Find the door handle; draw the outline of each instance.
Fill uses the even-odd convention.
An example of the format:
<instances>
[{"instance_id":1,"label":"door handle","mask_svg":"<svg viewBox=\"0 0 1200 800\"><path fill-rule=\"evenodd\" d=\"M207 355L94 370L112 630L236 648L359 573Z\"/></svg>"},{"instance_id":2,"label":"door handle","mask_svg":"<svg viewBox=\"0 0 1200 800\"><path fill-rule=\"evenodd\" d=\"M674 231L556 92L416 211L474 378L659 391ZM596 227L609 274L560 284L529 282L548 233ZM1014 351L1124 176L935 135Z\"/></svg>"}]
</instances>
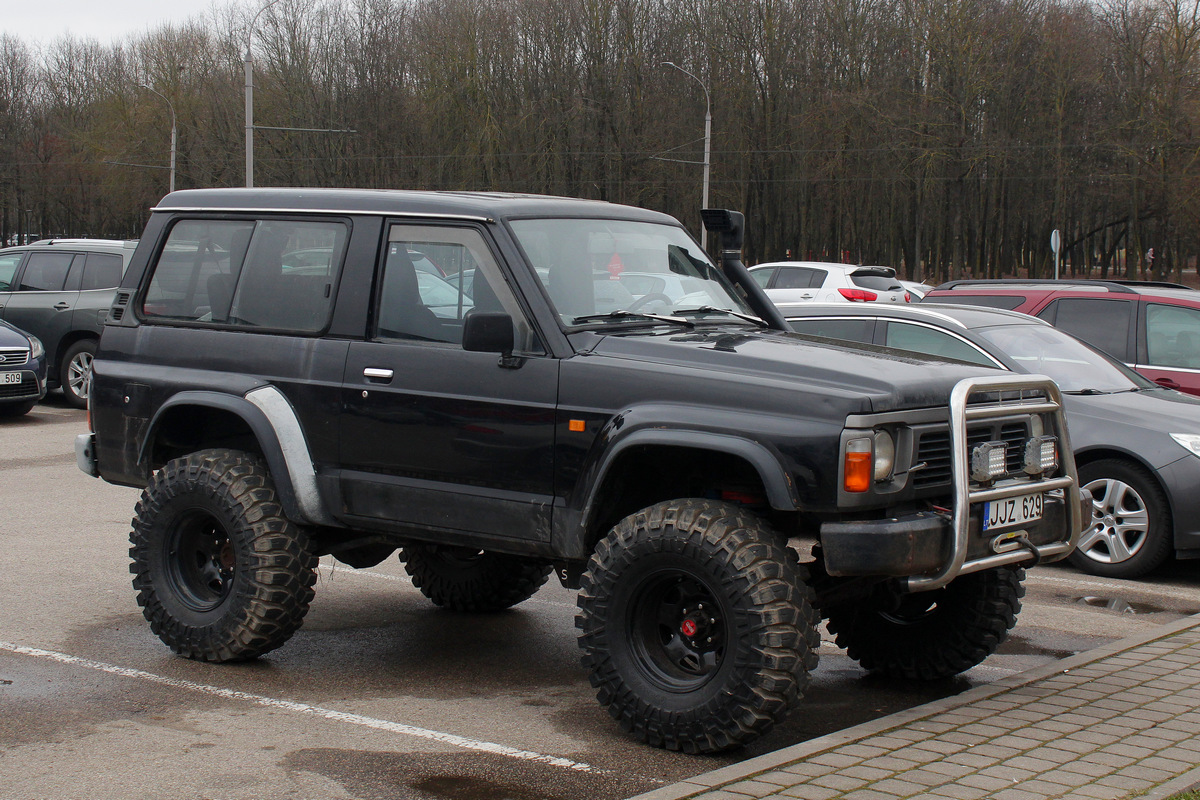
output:
<instances>
[{"instance_id":1,"label":"door handle","mask_svg":"<svg viewBox=\"0 0 1200 800\"><path fill-rule=\"evenodd\" d=\"M371 368L369 367L364 369L364 377L373 382L388 383L393 379L393 370L381 368Z\"/></svg>"},{"instance_id":2,"label":"door handle","mask_svg":"<svg viewBox=\"0 0 1200 800\"><path fill-rule=\"evenodd\" d=\"M61 311L70 309L70 304L64 301L58 303L53 306L54 309Z\"/></svg>"},{"instance_id":3,"label":"door handle","mask_svg":"<svg viewBox=\"0 0 1200 800\"><path fill-rule=\"evenodd\" d=\"M1166 377L1155 378L1155 383L1167 388L1174 389L1179 389L1181 385L1173 379Z\"/></svg>"}]
</instances>

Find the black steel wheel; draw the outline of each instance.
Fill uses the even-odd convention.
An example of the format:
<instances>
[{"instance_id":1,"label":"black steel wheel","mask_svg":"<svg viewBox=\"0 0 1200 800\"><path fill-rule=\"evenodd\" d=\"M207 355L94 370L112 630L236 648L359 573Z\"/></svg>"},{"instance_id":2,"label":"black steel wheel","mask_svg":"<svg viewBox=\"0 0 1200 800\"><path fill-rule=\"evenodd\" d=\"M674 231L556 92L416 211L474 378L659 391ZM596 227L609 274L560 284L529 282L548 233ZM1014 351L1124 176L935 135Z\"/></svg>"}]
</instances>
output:
<instances>
[{"instance_id":1,"label":"black steel wheel","mask_svg":"<svg viewBox=\"0 0 1200 800\"><path fill-rule=\"evenodd\" d=\"M467 612L492 612L507 609L533 596L548 579L552 566L544 562L470 548L435 545L412 545L401 549L399 556L414 584L424 595L437 605L451 610Z\"/></svg>"},{"instance_id":2,"label":"black steel wheel","mask_svg":"<svg viewBox=\"0 0 1200 800\"><path fill-rule=\"evenodd\" d=\"M817 661L818 634L805 574L783 541L760 520L735 507L703 500L679 500L652 506L622 520L597 546L583 577L576 623L585 666L600 701L625 730L650 745L688 752L715 752L743 745L771 729L800 698Z\"/></svg>"},{"instance_id":3,"label":"black steel wheel","mask_svg":"<svg viewBox=\"0 0 1200 800\"><path fill-rule=\"evenodd\" d=\"M954 676L982 662L998 648L1016 622L1024 592L1022 568L1002 567L959 577L943 588L927 592L901 593L891 583L878 585L867 598L823 608L837 645L847 650L849 656L870 672L909 679L932 680Z\"/></svg>"},{"instance_id":4,"label":"black steel wheel","mask_svg":"<svg viewBox=\"0 0 1200 800\"><path fill-rule=\"evenodd\" d=\"M131 571L140 606L153 631L178 654L202 661L229 661L255 658L282 645L299 629L314 594L316 556L312 554L306 535L284 516L266 468L256 457L237 451L207 449L170 462L157 472L138 502L130 539Z\"/></svg>"}]
</instances>

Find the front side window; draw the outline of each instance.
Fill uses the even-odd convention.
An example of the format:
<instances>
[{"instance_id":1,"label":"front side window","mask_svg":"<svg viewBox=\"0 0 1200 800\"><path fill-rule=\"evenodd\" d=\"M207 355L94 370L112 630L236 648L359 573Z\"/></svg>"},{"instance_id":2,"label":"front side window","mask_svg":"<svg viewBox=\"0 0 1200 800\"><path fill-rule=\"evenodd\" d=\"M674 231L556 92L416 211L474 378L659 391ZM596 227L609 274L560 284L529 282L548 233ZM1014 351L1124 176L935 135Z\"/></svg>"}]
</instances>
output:
<instances>
[{"instance_id":1,"label":"front side window","mask_svg":"<svg viewBox=\"0 0 1200 800\"><path fill-rule=\"evenodd\" d=\"M890 347L957 360L993 368L998 366L996 362L973 345L947 332L924 326L897 322L888 322L885 337L885 344Z\"/></svg>"},{"instance_id":2,"label":"front side window","mask_svg":"<svg viewBox=\"0 0 1200 800\"><path fill-rule=\"evenodd\" d=\"M461 344L465 320L474 311L507 313L514 321L515 351L525 353L541 352L532 329L505 281L500 268L479 232L468 228L408 225L393 225L390 230L385 261L377 295L376 339L422 341Z\"/></svg>"},{"instance_id":3,"label":"front side window","mask_svg":"<svg viewBox=\"0 0 1200 800\"><path fill-rule=\"evenodd\" d=\"M711 314L713 310L729 310L747 314L752 313L725 278L696 243L678 226L653 223L590 218L586 219L517 219L510 223L517 240L565 326L603 324L606 319L627 319L640 313L663 315Z\"/></svg>"},{"instance_id":4,"label":"front side window","mask_svg":"<svg viewBox=\"0 0 1200 800\"><path fill-rule=\"evenodd\" d=\"M348 237L348 225L337 221L264 219L260 220L184 220L175 224L155 265L142 302L142 315L147 318L307 332L321 331L327 323L333 301L333 291Z\"/></svg>"},{"instance_id":5,"label":"front side window","mask_svg":"<svg viewBox=\"0 0 1200 800\"><path fill-rule=\"evenodd\" d=\"M1148 366L1200 369L1200 310L1187 307L1150 303L1146 309L1147 354Z\"/></svg>"},{"instance_id":6,"label":"front side window","mask_svg":"<svg viewBox=\"0 0 1200 800\"><path fill-rule=\"evenodd\" d=\"M0 254L0 291L8 291L14 288L13 283L16 270L20 263L23 256L22 252L7 254Z\"/></svg>"},{"instance_id":7,"label":"front side window","mask_svg":"<svg viewBox=\"0 0 1200 800\"><path fill-rule=\"evenodd\" d=\"M62 291L72 262L75 256L71 253L31 253L22 276L20 290L25 291Z\"/></svg>"}]
</instances>

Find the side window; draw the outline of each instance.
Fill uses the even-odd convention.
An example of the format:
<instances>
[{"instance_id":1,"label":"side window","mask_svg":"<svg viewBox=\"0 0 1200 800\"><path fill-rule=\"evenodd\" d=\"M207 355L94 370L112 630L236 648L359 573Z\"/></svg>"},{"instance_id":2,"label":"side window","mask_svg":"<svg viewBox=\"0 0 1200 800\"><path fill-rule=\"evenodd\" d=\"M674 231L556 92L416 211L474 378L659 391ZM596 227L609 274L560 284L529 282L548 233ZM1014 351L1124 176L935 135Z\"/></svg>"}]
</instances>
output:
<instances>
[{"instance_id":1,"label":"side window","mask_svg":"<svg viewBox=\"0 0 1200 800\"><path fill-rule=\"evenodd\" d=\"M325 328L333 302L333 289L347 243L348 225L331 220L182 220L174 225L157 260L141 306L143 317L257 327L302 332L316 332Z\"/></svg>"},{"instance_id":2,"label":"side window","mask_svg":"<svg viewBox=\"0 0 1200 800\"><path fill-rule=\"evenodd\" d=\"M63 289L74 255L70 253L55 252L57 253L31 253L22 276L19 289L23 291L59 291Z\"/></svg>"},{"instance_id":3,"label":"side window","mask_svg":"<svg viewBox=\"0 0 1200 800\"><path fill-rule=\"evenodd\" d=\"M1191 308L1151 303L1146 308L1147 358L1149 366L1190 368L1200 368L1200 311Z\"/></svg>"},{"instance_id":4,"label":"side window","mask_svg":"<svg viewBox=\"0 0 1200 800\"><path fill-rule=\"evenodd\" d=\"M889 347L958 360L993 368L997 366L993 360L972 345L946 332L922 326L896 322L887 323L884 343Z\"/></svg>"},{"instance_id":5,"label":"side window","mask_svg":"<svg viewBox=\"0 0 1200 800\"><path fill-rule=\"evenodd\" d=\"M758 269L750 272L750 274L755 281L761 288L766 288L776 271L773 269Z\"/></svg>"},{"instance_id":6,"label":"side window","mask_svg":"<svg viewBox=\"0 0 1200 800\"><path fill-rule=\"evenodd\" d=\"M870 343L873 338L875 323L873 319L815 319L802 318L789 320L789 325L797 332L810 335L866 343Z\"/></svg>"},{"instance_id":7,"label":"side window","mask_svg":"<svg viewBox=\"0 0 1200 800\"><path fill-rule=\"evenodd\" d=\"M8 254L0 254L0 291L8 291L13 289L13 281L15 276L16 270L19 265L24 254L20 252Z\"/></svg>"},{"instance_id":8,"label":"side window","mask_svg":"<svg viewBox=\"0 0 1200 800\"><path fill-rule=\"evenodd\" d=\"M823 281L824 275L823 271L807 268L789 267L779 269L778 278L773 288L780 289L789 288L802 288L819 287Z\"/></svg>"},{"instance_id":9,"label":"side window","mask_svg":"<svg viewBox=\"0 0 1200 800\"><path fill-rule=\"evenodd\" d=\"M1134 306L1131 301L1087 298L1060 298L1053 303L1054 310L1047 308L1039 316L1054 314L1048 320L1057 327L1123 361L1128 360L1128 338Z\"/></svg>"},{"instance_id":10,"label":"side window","mask_svg":"<svg viewBox=\"0 0 1200 800\"><path fill-rule=\"evenodd\" d=\"M87 253L81 288L85 290L106 289L114 288L119 285L123 270L122 256L112 254L94 253Z\"/></svg>"},{"instance_id":11,"label":"side window","mask_svg":"<svg viewBox=\"0 0 1200 800\"><path fill-rule=\"evenodd\" d=\"M481 235L473 229L429 226L393 225L390 230L383 270L377 293L376 339L423 341L461 344L464 319L474 311L497 311L507 313L513 318L516 352L542 353L530 325L504 280L502 273Z\"/></svg>"}]
</instances>

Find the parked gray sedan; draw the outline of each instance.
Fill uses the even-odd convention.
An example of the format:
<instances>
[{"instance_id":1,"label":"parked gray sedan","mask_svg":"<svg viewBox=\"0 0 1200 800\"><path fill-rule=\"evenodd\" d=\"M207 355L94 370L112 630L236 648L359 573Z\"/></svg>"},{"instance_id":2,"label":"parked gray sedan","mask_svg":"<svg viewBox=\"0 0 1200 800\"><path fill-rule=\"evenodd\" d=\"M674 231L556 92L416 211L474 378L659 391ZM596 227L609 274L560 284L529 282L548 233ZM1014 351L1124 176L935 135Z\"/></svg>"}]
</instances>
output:
<instances>
[{"instance_id":1,"label":"parked gray sedan","mask_svg":"<svg viewBox=\"0 0 1200 800\"><path fill-rule=\"evenodd\" d=\"M1092 523L1084 530L1070 562L1091 574L1128 578L1143 575L1174 555L1181 558L1200 558L1200 399L1155 385L1118 362L1043 321L1020 313L973 306L939 305L935 307L798 303L779 305L794 329L801 333L872 344L1020 372L1047 375L1057 382L1065 397L1069 432L1082 483L1094 494Z\"/></svg>"}]
</instances>

